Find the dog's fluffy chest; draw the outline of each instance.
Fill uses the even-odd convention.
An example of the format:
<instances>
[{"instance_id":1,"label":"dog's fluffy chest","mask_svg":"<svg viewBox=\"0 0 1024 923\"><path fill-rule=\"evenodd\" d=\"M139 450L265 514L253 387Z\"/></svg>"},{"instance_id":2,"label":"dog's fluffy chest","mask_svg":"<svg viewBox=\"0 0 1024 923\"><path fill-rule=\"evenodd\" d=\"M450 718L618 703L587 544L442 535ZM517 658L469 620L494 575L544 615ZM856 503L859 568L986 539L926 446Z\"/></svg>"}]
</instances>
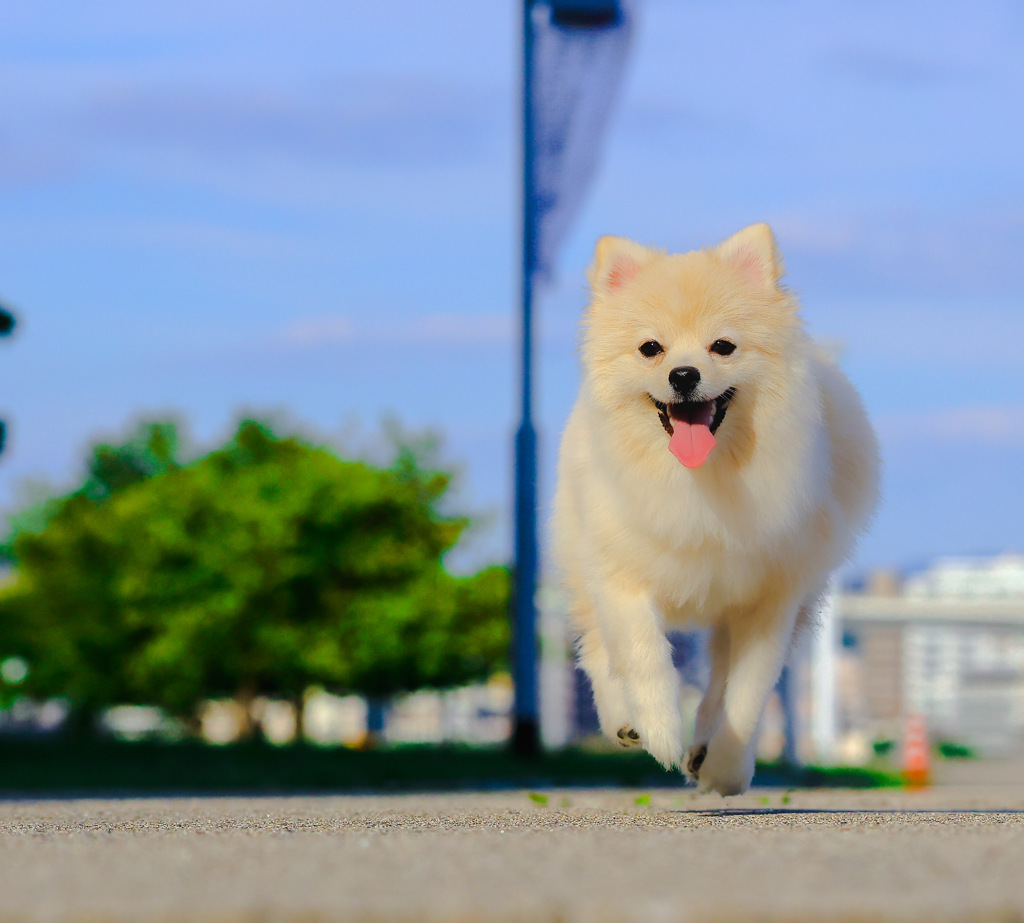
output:
<instances>
[{"instance_id":1,"label":"dog's fluffy chest","mask_svg":"<svg viewBox=\"0 0 1024 923\"><path fill-rule=\"evenodd\" d=\"M628 558L630 570L648 589L670 623L712 623L724 609L749 605L763 592L770 577L767 557L759 546L752 543L747 547L732 540L723 540L721 532L682 528L675 534L658 534L648 523L635 522L633 534L615 550L624 563Z\"/></svg>"},{"instance_id":2,"label":"dog's fluffy chest","mask_svg":"<svg viewBox=\"0 0 1024 923\"><path fill-rule=\"evenodd\" d=\"M616 477L591 477L586 487L586 512L580 540L602 559L601 569L628 573L633 580L647 588L663 610L667 620L674 622L713 621L723 609L748 604L764 589L773 555L766 554L767 546L783 537L768 521L772 513L741 500L718 505L694 485L654 496L636 472L619 471Z\"/></svg>"},{"instance_id":3,"label":"dog's fluffy chest","mask_svg":"<svg viewBox=\"0 0 1024 923\"><path fill-rule=\"evenodd\" d=\"M814 511L822 509L822 488L828 481L806 455L770 469L756 462L742 472L688 471L666 452L641 464L618 457L615 451L587 452L576 471L572 486L580 519L578 540L590 549L587 554L600 556L602 572L620 572L648 590L670 622L713 622L725 609L748 607L775 590L786 569L779 562L814 557Z\"/></svg>"}]
</instances>

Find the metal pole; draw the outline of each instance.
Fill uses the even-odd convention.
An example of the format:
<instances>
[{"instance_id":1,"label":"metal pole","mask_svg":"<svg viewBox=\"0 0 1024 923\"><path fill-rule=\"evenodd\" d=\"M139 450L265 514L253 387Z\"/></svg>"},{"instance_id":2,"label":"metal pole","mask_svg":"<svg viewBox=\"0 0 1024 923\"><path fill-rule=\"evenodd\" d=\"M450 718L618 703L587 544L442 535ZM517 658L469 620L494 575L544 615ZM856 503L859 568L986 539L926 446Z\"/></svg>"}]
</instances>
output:
<instances>
[{"instance_id":1,"label":"metal pole","mask_svg":"<svg viewBox=\"0 0 1024 923\"><path fill-rule=\"evenodd\" d=\"M0 337L8 336L14 330L15 324L15 317L6 309L0 304ZM6 441L6 425L4 421L0 421L0 454L4 449Z\"/></svg>"},{"instance_id":2,"label":"metal pole","mask_svg":"<svg viewBox=\"0 0 1024 923\"><path fill-rule=\"evenodd\" d=\"M514 706L513 749L518 755L533 756L539 752L538 688L535 596L538 580L536 435L532 420L533 278L536 254L534 200L532 86L533 56L532 0L523 0L523 80L522 84L523 174L521 315L521 414L515 442L515 568L512 606Z\"/></svg>"},{"instance_id":3,"label":"metal pole","mask_svg":"<svg viewBox=\"0 0 1024 923\"><path fill-rule=\"evenodd\" d=\"M791 662L784 666L776 687L779 697L783 721L783 750L781 756L782 761L787 764L793 766L799 765L799 754L797 734L796 693L796 653L793 651Z\"/></svg>"},{"instance_id":4,"label":"metal pole","mask_svg":"<svg viewBox=\"0 0 1024 923\"><path fill-rule=\"evenodd\" d=\"M816 762L821 765L832 765L835 759L836 741L837 644L838 640L836 609L836 587L834 581L830 585L827 598L820 611L818 631L812 639L811 668L812 698L812 737L814 742Z\"/></svg>"}]
</instances>

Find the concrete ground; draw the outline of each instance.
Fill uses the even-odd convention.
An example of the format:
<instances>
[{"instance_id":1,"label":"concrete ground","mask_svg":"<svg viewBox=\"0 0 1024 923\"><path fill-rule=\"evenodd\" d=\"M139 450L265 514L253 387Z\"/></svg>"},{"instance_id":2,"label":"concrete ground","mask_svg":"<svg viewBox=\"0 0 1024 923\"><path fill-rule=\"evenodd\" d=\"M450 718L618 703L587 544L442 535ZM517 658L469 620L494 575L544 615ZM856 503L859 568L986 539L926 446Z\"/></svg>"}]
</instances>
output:
<instances>
[{"instance_id":1,"label":"concrete ground","mask_svg":"<svg viewBox=\"0 0 1024 923\"><path fill-rule=\"evenodd\" d=\"M304 921L589 921L989 921L1024 921L1024 784L957 783L923 791L760 791L728 800L687 791L565 791L345 797L183 798L0 801L0 921L25 921L144 921Z\"/></svg>"}]
</instances>

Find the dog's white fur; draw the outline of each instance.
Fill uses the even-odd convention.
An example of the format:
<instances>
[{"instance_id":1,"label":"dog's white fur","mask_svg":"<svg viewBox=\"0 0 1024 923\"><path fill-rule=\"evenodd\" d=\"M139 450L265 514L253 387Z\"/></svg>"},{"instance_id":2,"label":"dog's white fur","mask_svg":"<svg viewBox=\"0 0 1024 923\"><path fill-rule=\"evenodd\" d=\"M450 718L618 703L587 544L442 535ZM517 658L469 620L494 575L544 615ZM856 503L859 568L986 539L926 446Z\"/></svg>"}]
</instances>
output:
<instances>
[{"instance_id":1,"label":"dog's white fur","mask_svg":"<svg viewBox=\"0 0 1024 923\"><path fill-rule=\"evenodd\" d=\"M877 443L859 398L841 371L804 333L795 299L778 284L783 268L772 233L764 224L748 227L716 248L669 256L621 238L601 238L589 276L593 295L583 323L583 384L562 439L553 522L554 559L571 597L581 665L590 678L603 733L625 744L640 742L663 766L687 768L702 790L728 795L746 791L753 775L753 741L767 697L777 680L799 623L811 617L831 571L845 558L873 510L877 495ZM667 371L682 365L699 368L703 399L736 389L707 462L691 471L674 458L652 400L673 401ZM666 626L710 627L710 682L698 711L694 739L686 761L678 675L672 665ZM726 337L738 346L728 358L710 353L709 344ZM637 346L652 338L664 346L664 354L653 359L640 355Z\"/></svg>"}]
</instances>

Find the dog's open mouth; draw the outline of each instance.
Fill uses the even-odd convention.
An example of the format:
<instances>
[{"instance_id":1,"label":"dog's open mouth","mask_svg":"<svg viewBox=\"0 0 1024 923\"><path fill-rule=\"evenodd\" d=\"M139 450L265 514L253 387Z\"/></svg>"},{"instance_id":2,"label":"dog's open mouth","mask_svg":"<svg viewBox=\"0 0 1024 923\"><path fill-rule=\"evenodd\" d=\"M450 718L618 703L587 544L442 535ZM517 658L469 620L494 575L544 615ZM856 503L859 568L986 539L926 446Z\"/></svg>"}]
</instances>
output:
<instances>
[{"instance_id":1,"label":"dog's open mouth","mask_svg":"<svg viewBox=\"0 0 1024 923\"><path fill-rule=\"evenodd\" d=\"M728 406L735 394L735 388L729 388L716 398L702 401L685 401L666 404L649 395L658 412L659 418L670 439L669 449L686 468L696 468L703 464L716 442L715 434L725 417Z\"/></svg>"}]
</instances>

